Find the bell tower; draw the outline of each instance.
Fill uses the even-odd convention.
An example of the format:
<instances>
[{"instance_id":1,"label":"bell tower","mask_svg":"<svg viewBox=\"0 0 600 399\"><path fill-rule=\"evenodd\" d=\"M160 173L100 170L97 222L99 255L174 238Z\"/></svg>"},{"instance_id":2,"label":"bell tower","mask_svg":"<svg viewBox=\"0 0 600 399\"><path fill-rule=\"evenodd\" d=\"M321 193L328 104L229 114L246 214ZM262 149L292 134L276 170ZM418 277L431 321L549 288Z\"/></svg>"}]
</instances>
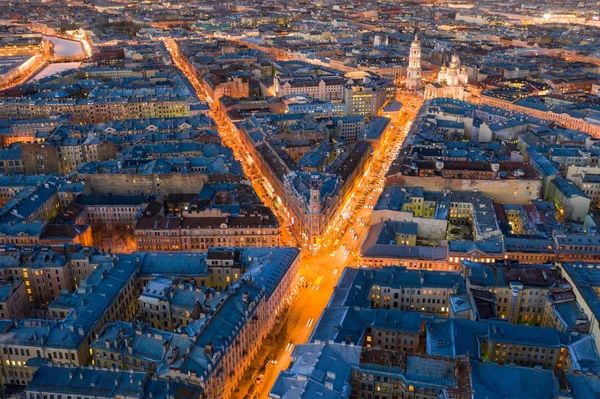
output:
<instances>
[{"instance_id":1,"label":"bell tower","mask_svg":"<svg viewBox=\"0 0 600 399\"><path fill-rule=\"evenodd\" d=\"M418 34L415 33L414 39L410 46L409 63L407 70L406 86L407 90L416 91L420 90L421 86L421 45L418 39Z\"/></svg>"}]
</instances>

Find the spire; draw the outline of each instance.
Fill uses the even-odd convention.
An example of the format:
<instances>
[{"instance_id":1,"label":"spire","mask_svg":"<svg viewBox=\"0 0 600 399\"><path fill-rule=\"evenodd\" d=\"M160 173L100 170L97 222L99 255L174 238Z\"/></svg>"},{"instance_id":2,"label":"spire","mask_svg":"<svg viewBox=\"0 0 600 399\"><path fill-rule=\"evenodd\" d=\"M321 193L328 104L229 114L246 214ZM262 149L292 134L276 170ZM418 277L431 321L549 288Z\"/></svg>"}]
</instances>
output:
<instances>
[{"instance_id":1,"label":"spire","mask_svg":"<svg viewBox=\"0 0 600 399\"><path fill-rule=\"evenodd\" d=\"M415 33L415 37L411 44L411 48L419 48L421 47L420 42L418 39L418 34Z\"/></svg>"}]
</instances>

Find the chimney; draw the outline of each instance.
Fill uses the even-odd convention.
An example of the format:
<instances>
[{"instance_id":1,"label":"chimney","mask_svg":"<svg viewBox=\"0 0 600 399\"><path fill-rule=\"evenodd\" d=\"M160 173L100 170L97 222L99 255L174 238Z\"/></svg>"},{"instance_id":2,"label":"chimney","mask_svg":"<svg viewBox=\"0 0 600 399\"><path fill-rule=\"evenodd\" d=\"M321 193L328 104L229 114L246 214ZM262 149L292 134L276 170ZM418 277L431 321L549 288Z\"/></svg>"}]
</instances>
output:
<instances>
[{"instance_id":1,"label":"chimney","mask_svg":"<svg viewBox=\"0 0 600 399\"><path fill-rule=\"evenodd\" d=\"M163 358L167 352L169 348L169 342L170 341L166 340L163 343L162 348L162 352Z\"/></svg>"},{"instance_id":2,"label":"chimney","mask_svg":"<svg viewBox=\"0 0 600 399\"><path fill-rule=\"evenodd\" d=\"M441 173L444 168L444 163L442 159L437 159L435 164L436 170L436 171Z\"/></svg>"},{"instance_id":3,"label":"chimney","mask_svg":"<svg viewBox=\"0 0 600 399\"><path fill-rule=\"evenodd\" d=\"M214 346L212 343L213 342L208 342L205 346L205 351L208 356L212 358L213 355L215 351Z\"/></svg>"}]
</instances>

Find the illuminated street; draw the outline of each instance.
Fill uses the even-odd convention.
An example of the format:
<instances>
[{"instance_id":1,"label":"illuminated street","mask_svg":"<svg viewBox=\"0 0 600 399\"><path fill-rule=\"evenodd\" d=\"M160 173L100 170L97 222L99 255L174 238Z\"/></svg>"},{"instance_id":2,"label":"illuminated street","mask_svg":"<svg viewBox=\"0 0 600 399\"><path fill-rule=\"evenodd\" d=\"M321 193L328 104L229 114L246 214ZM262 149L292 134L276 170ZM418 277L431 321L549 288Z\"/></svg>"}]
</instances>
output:
<instances>
[{"instance_id":1,"label":"illuminated street","mask_svg":"<svg viewBox=\"0 0 600 399\"><path fill-rule=\"evenodd\" d=\"M301 258L301 274L310 284L300 293L288 310L287 317L282 323L274 341L266 340L264 346L268 351L259 350L260 357L238 388L240 397L254 385L255 394L262 398L267 398L269 391L280 371L286 369L289 363L292 346L307 341L321 312L325 307L344 266L360 265L359 249L368 232L370 225L371 212L384 185L384 176L391 162L395 158L422 99L399 94L399 101L408 101L409 109L400 126L391 125L366 169L368 172L360 178L355 188L348 196L327 229L327 236L322 239L326 247L318 257L308 253ZM291 226L285 215L274 207L263 185L266 179L260 175L260 171L248 162L245 149L240 146L241 141L221 113L216 112L214 103L206 94L196 76L192 74L190 69L173 40L163 39L177 66L183 71L195 89L199 98L208 102L212 109L211 115L217 123L219 133L226 144L232 148L237 159L242 163L246 176L251 176L253 186L263 202L271 207L278 217L282 225L282 243L293 246L294 242L285 226ZM257 385L250 379L258 374L257 369L263 364L267 364L263 382ZM355 210L356 204L364 204Z\"/></svg>"}]
</instances>

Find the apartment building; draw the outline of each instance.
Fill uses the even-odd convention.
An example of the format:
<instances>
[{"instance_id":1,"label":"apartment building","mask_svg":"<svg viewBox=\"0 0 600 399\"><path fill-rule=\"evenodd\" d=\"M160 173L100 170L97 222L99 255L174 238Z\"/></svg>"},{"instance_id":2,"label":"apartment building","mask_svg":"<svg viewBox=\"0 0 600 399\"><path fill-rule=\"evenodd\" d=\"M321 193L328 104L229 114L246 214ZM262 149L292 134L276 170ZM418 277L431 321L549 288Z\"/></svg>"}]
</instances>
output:
<instances>
[{"instance_id":1,"label":"apartment building","mask_svg":"<svg viewBox=\"0 0 600 399\"><path fill-rule=\"evenodd\" d=\"M509 321L510 323L540 326L544 324L544 315L546 311L547 298L553 288L562 281L559 269L551 264L542 265L513 263L509 261L502 263L488 263L474 262L464 259L462 263L461 273L465 276L466 286L471 297L471 301L474 311L474 317L478 320L499 318Z\"/></svg>"},{"instance_id":2,"label":"apartment building","mask_svg":"<svg viewBox=\"0 0 600 399\"><path fill-rule=\"evenodd\" d=\"M356 306L339 306L329 306L324 310L311 335L309 342L331 342L349 345L355 345L367 348L373 348L408 353L418 353L426 318L417 312L380 309L374 309L360 308Z\"/></svg>"},{"instance_id":3,"label":"apartment building","mask_svg":"<svg viewBox=\"0 0 600 399\"><path fill-rule=\"evenodd\" d=\"M136 286L136 264L130 261L111 258L87 277L72 294L60 294L49 307L50 320L44 319L26 319L19 321L5 322L3 331L6 337L11 337L2 342L0 356L2 363L2 376L7 383L25 386L31 379L33 370L45 362L39 359L47 359L50 364L62 364L87 365L91 361L89 347L93 337L105 323L117 319L129 319L136 313L136 296L133 291Z\"/></svg>"},{"instance_id":4,"label":"apartment building","mask_svg":"<svg viewBox=\"0 0 600 399\"><path fill-rule=\"evenodd\" d=\"M181 392L185 392L187 397L197 399L201 397L201 392L200 388L176 382L152 379L146 372L131 372L120 370L111 370L82 367L64 367L48 365L43 365L36 372L33 379L24 392L24 398L29 399L35 399L71 397L81 399L92 399L99 397L110 399L128 398L135 399L144 399L164 397L177 397Z\"/></svg>"},{"instance_id":5,"label":"apartment building","mask_svg":"<svg viewBox=\"0 0 600 399\"><path fill-rule=\"evenodd\" d=\"M25 282L21 280L10 281L0 280L0 319L22 319L28 317L31 313L31 306L28 299Z\"/></svg>"},{"instance_id":6,"label":"apartment building","mask_svg":"<svg viewBox=\"0 0 600 399\"><path fill-rule=\"evenodd\" d=\"M218 302L225 297L223 293L212 288L183 283L173 279L159 278L151 281L146 285L139 299L142 319L154 328L170 331L189 325L192 321L202 319L213 310Z\"/></svg>"},{"instance_id":7,"label":"apartment building","mask_svg":"<svg viewBox=\"0 0 600 399\"><path fill-rule=\"evenodd\" d=\"M63 254L56 253L48 248L33 247L24 249L10 248L5 248L0 257L3 266L0 271L4 280L9 279L24 281L27 296L33 307L46 307L63 289L69 292L73 289L69 266L69 262Z\"/></svg>"},{"instance_id":8,"label":"apartment building","mask_svg":"<svg viewBox=\"0 0 600 399\"><path fill-rule=\"evenodd\" d=\"M268 207L262 206L245 206L237 211L231 208L232 214L227 210L209 209L200 213L184 212L182 217L170 216L140 217L135 226L135 236L138 249L144 251L166 251L193 250L204 251L214 246L235 246L240 247L247 246L270 247L279 245L280 228L279 223Z\"/></svg>"},{"instance_id":9,"label":"apartment building","mask_svg":"<svg viewBox=\"0 0 600 399\"><path fill-rule=\"evenodd\" d=\"M154 374L162 374L171 365L176 362L181 362L192 349L196 336L186 336L181 334L153 328L144 323L130 323L123 321L114 321L105 325L100 332L97 339L89 346L93 354L93 365L107 369L115 369Z\"/></svg>"},{"instance_id":10,"label":"apartment building","mask_svg":"<svg viewBox=\"0 0 600 399\"><path fill-rule=\"evenodd\" d=\"M437 319L429 321L426 326L427 346L426 350L428 354L447 356L452 352L454 357L468 352L471 357L479 360L487 359L491 362L507 365L512 364L523 367L539 367L552 370L569 370L577 360L572 360L583 354L577 343L585 343L591 336L561 332L551 328L526 326L491 320L484 322L480 322L454 318L456 319ZM480 349L475 352L470 352L476 347Z\"/></svg>"},{"instance_id":11,"label":"apartment building","mask_svg":"<svg viewBox=\"0 0 600 399\"><path fill-rule=\"evenodd\" d=\"M449 313L450 296L465 293L464 279L456 272L431 270L427 271L411 269L399 266L385 266L380 268L346 268L342 274L344 278L340 280L343 284L338 286L344 296L339 296L335 292L334 297L340 300L346 306L358 306L368 308L376 308L407 311L416 311L426 314L445 316Z\"/></svg>"},{"instance_id":12,"label":"apartment building","mask_svg":"<svg viewBox=\"0 0 600 399\"><path fill-rule=\"evenodd\" d=\"M587 214L589 210L591 202L590 198L576 184L569 180L561 177L557 177L550 182L549 190L547 200L554 202L561 215L565 220L582 222Z\"/></svg>"},{"instance_id":13,"label":"apartment building","mask_svg":"<svg viewBox=\"0 0 600 399\"><path fill-rule=\"evenodd\" d=\"M143 210L154 198L154 196L142 195L115 195L110 194L106 195L80 195L75 199L75 203L85 210L85 220L93 226L101 226L108 231L120 227L126 229L131 229L135 226L136 220Z\"/></svg>"},{"instance_id":14,"label":"apartment building","mask_svg":"<svg viewBox=\"0 0 600 399\"><path fill-rule=\"evenodd\" d=\"M351 79L344 85L343 92L344 103L346 104L348 115L360 115L366 117L376 117L387 102L395 100L395 86L393 82L383 79L370 77L368 76L361 79Z\"/></svg>"},{"instance_id":15,"label":"apartment building","mask_svg":"<svg viewBox=\"0 0 600 399\"><path fill-rule=\"evenodd\" d=\"M325 76L308 76L286 77L276 76L275 81L275 92L277 96L282 97L293 95L304 95L313 99L324 101L341 100L343 97L343 86L347 81L341 77L323 75Z\"/></svg>"},{"instance_id":16,"label":"apartment building","mask_svg":"<svg viewBox=\"0 0 600 399\"><path fill-rule=\"evenodd\" d=\"M218 182L227 177L234 181L242 181L242 172L239 164L235 163L231 155L220 154L212 157L173 158L169 159L117 160L87 163L79 167L76 173L78 179L83 180L95 194L104 195L111 193L115 195L123 195L140 194L149 195L193 193L198 193L207 181L212 177Z\"/></svg>"}]
</instances>

